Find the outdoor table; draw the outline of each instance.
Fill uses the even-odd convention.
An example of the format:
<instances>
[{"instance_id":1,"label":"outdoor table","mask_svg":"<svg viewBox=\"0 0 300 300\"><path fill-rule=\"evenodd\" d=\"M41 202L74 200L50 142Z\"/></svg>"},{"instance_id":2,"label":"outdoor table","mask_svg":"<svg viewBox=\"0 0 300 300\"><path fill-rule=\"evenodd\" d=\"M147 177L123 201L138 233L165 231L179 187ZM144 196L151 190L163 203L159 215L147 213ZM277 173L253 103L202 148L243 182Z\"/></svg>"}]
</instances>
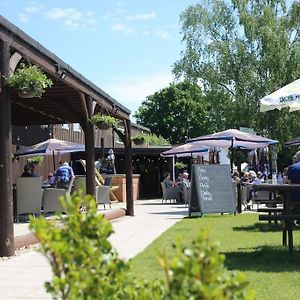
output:
<instances>
[{"instance_id":1,"label":"outdoor table","mask_svg":"<svg viewBox=\"0 0 300 300\"><path fill-rule=\"evenodd\" d=\"M278 194L282 195L283 199L283 211L282 218L280 218L283 222L283 226L282 239L283 245L286 245L286 233L288 236L288 245L289 251L292 255L293 249L293 239L292 228L294 219L297 219L296 216L293 218L291 210L292 207L291 194L294 191L300 191L300 184L262 184L260 185L255 185L253 186L256 191L268 191L274 194ZM273 217L276 219L276 216Z\"/></svg>"}]
</instances>

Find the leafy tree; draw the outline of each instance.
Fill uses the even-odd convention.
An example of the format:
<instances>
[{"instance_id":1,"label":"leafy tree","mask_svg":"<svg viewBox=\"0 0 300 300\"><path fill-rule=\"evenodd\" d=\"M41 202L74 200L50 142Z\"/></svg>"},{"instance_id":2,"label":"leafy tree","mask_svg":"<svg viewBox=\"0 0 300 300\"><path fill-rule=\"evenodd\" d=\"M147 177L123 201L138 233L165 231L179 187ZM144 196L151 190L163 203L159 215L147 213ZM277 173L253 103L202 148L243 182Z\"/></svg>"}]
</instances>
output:
<instances>
[{"instance_id":1,"label":"leafy tree","mask_svg":"<svg viewBox=\"0 0 300 300\"><path fill-rule=\"evenodd\" d=\"M236 127L243 126L252 127L259 133L284 141L296 135L300 135L299 116L298 112L290 114L287 110L259 113L259 99L292 81L300 77L300 4L297 0L288 8L284 0L264 0L260 1L252 0L213 0L207 1L203 0L198 4L188 7L182 14L180 19L182 27L183 40L185 47L181 59L174 64L173 71L178 78L182 77L195 82L202 82L204 95L215 93L223 94L223 97L230 97L232 104L232 115L230 127Z\"/></svg>"},{"instance_id":2,"label":"leafy tree","mask_svg":"<svg viewBox=\"0 0 300 300\"><path fill-rule=\"evenodd\" d=\"M141 105L135 116L137 123L149 127L153 133L158 134L169 140L173 144L185 142L187 138L209 133L216 130L221 130L225 129L227 117L230 113L230 109L231 101L229 97L216 91L212 91L204 96L199 86L188 81L172 83L167 87L149 96ZM218 109L213 109L213 105L218 105ZM210 101L206 100L210 97Z\"/></svg>"}]
</instances>

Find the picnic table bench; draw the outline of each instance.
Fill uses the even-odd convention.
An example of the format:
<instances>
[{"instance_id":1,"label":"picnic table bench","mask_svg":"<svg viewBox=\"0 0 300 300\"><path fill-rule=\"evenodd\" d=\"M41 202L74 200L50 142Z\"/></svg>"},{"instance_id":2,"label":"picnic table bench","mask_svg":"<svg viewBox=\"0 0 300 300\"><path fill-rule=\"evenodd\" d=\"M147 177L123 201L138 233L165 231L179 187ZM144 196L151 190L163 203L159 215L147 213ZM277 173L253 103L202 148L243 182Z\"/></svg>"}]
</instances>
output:
<instances>
[{"instance_id":1,"label":"picnic table bench","mask_svg":"<svg viewBox=\"0 0 300 300\"><path fill-rule=\"evenodd\" d=\"M292 213L292 209L291 192L294 191L300 191L300 184L262 184L260 185L254 185L254 189L258 191L268 191L274 194L281 194L283 201L283 206L282 211L278 208L268 208L257 210L260 212L268 212L268 215L259 215L259 221L282 221L282 243L284 246L288 245L289 253L292 254L293 252L293 229L294 221L300 220L300 215L296 215Z\"/></svg>"}]
</instances>

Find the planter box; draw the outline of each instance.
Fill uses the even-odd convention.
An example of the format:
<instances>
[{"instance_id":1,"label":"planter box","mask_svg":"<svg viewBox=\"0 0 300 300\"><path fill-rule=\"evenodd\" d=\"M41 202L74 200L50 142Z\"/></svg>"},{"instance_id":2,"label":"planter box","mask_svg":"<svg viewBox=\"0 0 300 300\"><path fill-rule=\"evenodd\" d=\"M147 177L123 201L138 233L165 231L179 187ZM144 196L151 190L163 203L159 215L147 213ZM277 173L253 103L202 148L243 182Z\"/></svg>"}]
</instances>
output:
<instances>
[{"instance_id":1,"label":"planter box","mask_svg":"<svg viewBox=\"0 0 300 300\"><path fill-rule=\"evenodd\" d=\"M98 122L96 126L97 126L98 129L103 130L109 130L107 129L111 128L111 126L103 122Z\"/></svg>"},{"instance_id":2,"label":"planter box","mask_svg":"<svg viewBox=\"0 0 300 300\"><path fill-rule=\"evenodd\" d=\"M114 191L115 196L117 197L118 201L122 202L126 202L126 175L124 174L118 174L110 176L112 177L112 186L117 186L119 187L115 190ZM138 174L133 174L133 199L134 201L138 199L139 199L139 187L140 175Z\"/></svg>"}]
</instances>

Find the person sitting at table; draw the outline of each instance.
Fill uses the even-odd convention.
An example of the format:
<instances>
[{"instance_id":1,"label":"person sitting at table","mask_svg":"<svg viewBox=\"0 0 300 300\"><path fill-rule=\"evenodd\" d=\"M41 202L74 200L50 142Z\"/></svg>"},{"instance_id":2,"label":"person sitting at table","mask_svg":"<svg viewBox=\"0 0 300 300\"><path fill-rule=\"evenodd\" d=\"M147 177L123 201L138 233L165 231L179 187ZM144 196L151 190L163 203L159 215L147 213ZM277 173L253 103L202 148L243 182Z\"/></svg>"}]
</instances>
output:
<instances>
[{"instance_id":1,"label":"person sitting at table","mask_svg":"<svg viewBox=\"0 0 300 300\"><path fill-rule=\"evenodd\" d=\"M182 187L185 187L190 188L190 180L188 179L189 175L189 173L185 170L182 175Z\"/></svg>"},{"instance_id":2,"label":"person sitting at table","mask_svg":"<svg viewBox=\"0 0 300 300\"><path fill-rule=\"evenodd\" d=\"M64 162L57 170L55 173L55 182L58 188L63 188L67 189L71 180L71 179L75 177L74 174L72 167L69 166L68 162Z\"/></svg>"},{"instance_id":3,"label":"person sitting at table","mask_svg":"<svg viewBox=\"0 0 300 300\"><path fill-rule=\"evenodd\" d=\"M33 177L31 173L30 165L28 164L27 163L24 167L23 173L22 173L21 177Z\"/></svg>"},{"instance_id":4,"label":"person sitting at table","mask_svg":"<svg viewBox=\"0 0 300 300\"><path fill-rule=\"evenodd\" d=\"M164 174L164 178L163 182L166 188L170 188L174 189L178 192L177 196L178 194L177 200L179 201L183 201L183 195L181 187L179 182L177 182L171 181L170 177L170 173L169 172L165 172Z\"/></svg>"},{"instance_id":5,"label":"person sitting at table","mask_svg":"<svg viewBox=\"0 0 300 300\"><path fill-rule=\"evenodd\" d=\"M288 167L287 175L289 184L300 184L300 151L299 151L294 155L293 160L294 163ZM295 214L300 214L300 192L296 191L292 191L291 195L291 199L294 203L292 207L292 212ZM299 222L300 221L297 221L297 226Z\"/></svg>"},{"instance_id":6,"label":"person sitting at table","mask_svg":"<svg viewBox=\"0 0 300 300\"><path fill-rule=\"evenodd\" d=\"M235 170L232 175L232 178L234 182L239 183L241 182L241 180L239 172L236 170Z\"/></svg>"},{"instance_id":7,"label":"person sitting at table","mask_svg":"<svg viewBox=\"0 0 300 300\"><path fill-rule=\"evenodd\" d=\"M241 177L241 182L244 183L249 183L250 182L249 177L249 172L245 172L242 178Z\"/></svg>"},{"instance_id":8,"label":"person sitting at table","mask_svg":"<svg viewBox=\"0 0 300 300\"><path fill-rule=\"evenodd\" d=\"M36 164L30 164L30 169L31 177L39 177L39 176L36 172Z\"/></svg>"},{"instance_id":9,"label":"person sitting at table","mask_svg":"<svg viewBox=\"0 0 300 300\"><path fill-rule=\"evenodd\" d=\"M261 182L262 183L266 182L265 181L265 177L263 173L264 172L258 171L257 173L257 177Z\"/></svg>"},{"instance_id":10,"label":"person sitting at table","mask_svg":"<svg viewBox=\"0 0 300 300\"><path fill-rule=\"evenodd\" d=\"M47 177L47 178L43 183L43 187L49 187L54 185L55 183L55 176L50 172Z\"/></svg>"}]
</instances>

